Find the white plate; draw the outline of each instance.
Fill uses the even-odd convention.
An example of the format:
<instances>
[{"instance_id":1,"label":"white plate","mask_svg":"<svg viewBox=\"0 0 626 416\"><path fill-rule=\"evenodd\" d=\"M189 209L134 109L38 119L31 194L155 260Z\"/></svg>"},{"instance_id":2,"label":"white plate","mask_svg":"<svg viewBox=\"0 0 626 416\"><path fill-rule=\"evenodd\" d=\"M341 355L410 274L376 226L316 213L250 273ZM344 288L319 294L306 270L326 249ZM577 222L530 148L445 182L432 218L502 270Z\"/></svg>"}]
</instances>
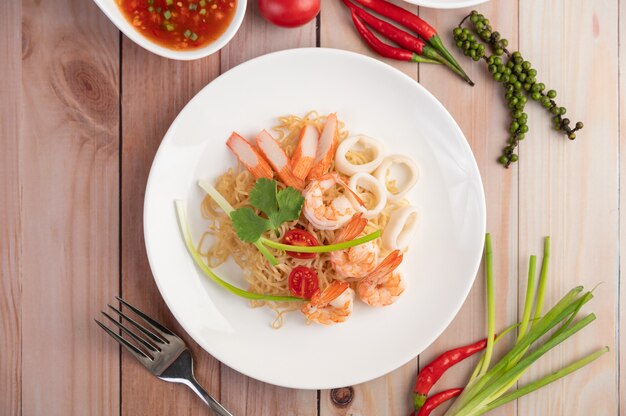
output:
<instances>
[{"instance_id":1,"label":"white plate","mask_svg":"<svg viewBox=\"0 0 626 416\"><path fill-rule=\"evenodd\" d=\"M423 87L399 71L374 59L346 51L310 48L290 50L266 55L247 62L225 73L202 90L180 113L165 136L152 165L145 196L144 227L147 252L155 280L164 299L179 323L206 351L227 365L253 378L281 386L310 389L329 388L360 383L388 373L412 359L438 337L457 313L471 286L480 263L485 229L485 208L483 188L475 161L461 130L443 106ZM388 150L410 156L420 165L421 179L408 196L421 210L421 228L401 267L408 278L408 288L398 302L386 308L376 309L358 304L348 322L334 326L306 325L299 312L289 314L283 329L275 330L269 327L274 314L266 308L251 309L246 301L228 293L204 277L195 266L184 245L178 229L174 207L174 199L186 199L193 234L196 241L205 227L198 210L203 194L196 183L199 178L213 179L237 162L224 144L233 129L249 137L274 124L277 116L291 113L302 114L315 108L321 113L336 112L352 132L370 135L385 142ZM238 267L229 265L219 269L220 275L245 288Z\"/></svg>"},{"instance_id":2,"label":"white plate","mask_svg":"<svg viewBox=\"0 0 626 416\"><path fill-rule=\"evenodd\" d=\"M481 4L486 2L490 0L404 0L406 2L420 6L438 9L453 9L469 7Z\"/></svg>"}]
</instances>

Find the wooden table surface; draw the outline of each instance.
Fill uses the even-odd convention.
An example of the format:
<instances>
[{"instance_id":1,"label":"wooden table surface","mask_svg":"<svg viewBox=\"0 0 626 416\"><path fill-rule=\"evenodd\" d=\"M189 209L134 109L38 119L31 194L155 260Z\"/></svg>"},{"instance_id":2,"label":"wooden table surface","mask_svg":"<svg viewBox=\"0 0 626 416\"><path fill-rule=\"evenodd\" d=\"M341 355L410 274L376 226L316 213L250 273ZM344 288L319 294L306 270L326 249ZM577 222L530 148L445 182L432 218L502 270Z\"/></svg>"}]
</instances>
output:
<instances>
[{"instance_id":1,"label":"wooden table surface","mask_svg":"<svg viewBox=\"0 0 626 416\"><path fill-rule=\"evenodd\" d=\"M259 16L255 0L249 3L246 18L236 37L218 54L193 62L176 62L155 56L129 41L90 0L13 0L3 3L0 19L0 415L207 415L199 400L183 387L158 381L112 342L92 321L102 308L119 294L182 333L157 291L145 255L142 225L142 209L145 183L155 151L172 120L194 94L221 73L253 57L281 49L317 46L347 49L371 55L350 25L349 16L337 0L323 0L319 20L299 29L285 30L270 26ZM506 137L506 114L501 87L488 78L484 65L458 58L477 85L472 89L440 67L387 61L420 82L444 104L463 129L478 161L486 193L489 231L493 234L496 256L498 328L518 320L529 254L541 252L543 235L551 235L553 243L549 299L550 303L574 285L598 286L588 310L597 313L598 321L548 355L522 381L530 380L606 344L612 351L583 370L496 411L493 415L626 415L626 371L619 371L626 363L626 311L626 283L620 273L626 257L626 223L619 213L626 196L619 186L626 178L626 146L620 146L620 128L626 128L626 65L617 65L626 51L626 5L615 0L495 0L478 7L492 23L538 70L540 79L559 93L558 101L567 107L572 119L585 121L585 128L573 143L553 131L547 113L535 103L528 106L530 132L520 148L520 162L507 171L495 163ZM410 406L411 383L419 366L443 350L481 337L485 334L483 279L478 278L460 313L442 336L416 359L388 375L354 387L350 402L344 408L332 403L333 391L295 391L257 382L219 363L185 336L195 353L197 378L236 415L406 415ZM404 5L436 26L449 46L451 29L470 9L441 11ZM470 367L468 362L447 376L441 387L460 385Z\"/></svg>"}]
</instances>

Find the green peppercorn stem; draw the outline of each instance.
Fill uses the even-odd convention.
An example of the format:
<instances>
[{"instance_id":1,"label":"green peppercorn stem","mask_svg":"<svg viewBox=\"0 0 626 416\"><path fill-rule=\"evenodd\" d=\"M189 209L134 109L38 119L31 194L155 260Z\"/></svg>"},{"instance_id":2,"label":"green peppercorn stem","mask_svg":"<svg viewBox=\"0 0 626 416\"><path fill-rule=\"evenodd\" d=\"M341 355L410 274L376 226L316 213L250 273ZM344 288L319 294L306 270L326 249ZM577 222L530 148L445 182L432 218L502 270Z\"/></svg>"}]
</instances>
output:
<instances>
[{"instance_id":1,"label":"green peppercorn stem","mask_svg":"<svg viewBox=\"0 0 626 416\"><path fill-rule=\"evenodd\" d=\"M575 122L575 128L570 128L570 119L562 117L568 112L565 107L558 106L554 100L558 94L552 89L546 90L545 84L537 81L537 72L529 61L525 60L520 52L507 50L509 43L499 32L493 30L488 19L477 11L473 11L462 19L458 26L453 31L456 46L467 56L475 61L484 60L488 70L494 80L501 83L505 90L505 97L512 119L509 125L509 138L501 156L497 161L506 167L520 159L514 151L529 129L527 122L527 114L523 111L529 97L538 102L552 114L552 120L555 130L560 131L573 141L576 137L575 132L583 128L583 122ZM492 55L486 56L486 43L491 49ZM473 31L463 26L468 19ZM504 57L508 58L506 63L502 62Z\"/></svg>"},{"instance_id":2,"label":"green peppercorn stem","mask_svg":"<svg viewBox=\"0 0 626 416\"><path fill-rule=\"evenodd\" d=\"M431 46L436 49L438 53L461 73L463 78L472 86L474 85L473 81L469 78L460 65L452 55L445 47L439 35L434 35L427 41Z\"/></svg>"}]
</instances>

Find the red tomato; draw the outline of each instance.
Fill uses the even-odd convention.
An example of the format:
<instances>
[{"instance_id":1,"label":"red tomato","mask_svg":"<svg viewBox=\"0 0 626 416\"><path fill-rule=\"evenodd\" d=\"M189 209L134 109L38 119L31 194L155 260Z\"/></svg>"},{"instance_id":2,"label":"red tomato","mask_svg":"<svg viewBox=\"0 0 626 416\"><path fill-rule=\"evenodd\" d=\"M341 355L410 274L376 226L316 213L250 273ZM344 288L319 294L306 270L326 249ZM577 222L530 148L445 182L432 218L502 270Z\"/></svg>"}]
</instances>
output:
<instances>
[{"instance_id":1,"label":"red tomato","mask_svg":"<svg viewBox=\"0 0 626 416\"><path fill-rule=\"evenodd\" d=\"M317 246L320 244L315 237L307 231L299 229L294 229L287 231L281 241L284 244L299 246ZM316 257L316 253L300 253L296 252L286 251L286 255L287 254L295 258L302 259L311 259Z\"/></svg>"},{"instance_id":2,"label":"red tomato","mask_svg":"<svg viewBox=\"0 0 626 416\"><path fill-rule=\"evenodd\" d=\"M270 22L278 26L291 28L303 25L313 19L320 12L320 0L259 0L259 9L262 16Z\"/></svg>"},{"instance_id":3,"label":"red tomato","mask_svg":"<svg viewBox=\"0 0 626 416\"><path fill-rule=\"evenodd\" d=\"M289 287L290 291L293 295L307 299L310 299L315 292L319 289L319 283L317 274L313 269L303 266L296 266L291 272L289 276Z\"/></svg>"}]
</instances>

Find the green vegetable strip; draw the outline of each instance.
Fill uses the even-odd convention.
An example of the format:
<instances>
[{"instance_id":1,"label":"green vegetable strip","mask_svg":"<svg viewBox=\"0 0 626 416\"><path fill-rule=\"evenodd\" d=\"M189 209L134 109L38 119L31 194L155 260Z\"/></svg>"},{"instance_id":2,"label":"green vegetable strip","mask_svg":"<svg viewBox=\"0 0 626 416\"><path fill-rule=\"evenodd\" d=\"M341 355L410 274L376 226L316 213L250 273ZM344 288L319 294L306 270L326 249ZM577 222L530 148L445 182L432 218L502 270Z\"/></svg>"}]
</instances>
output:
<instances>
[{"instance_id":1,"label":"green vegetable strip","mask_svg":"<svg viewBox=\"0 0 626 416\"><path fill-rule=\"evenodd\" d=\"M550 252L550 238L549 236L545 238L544 243L543 259L542 264L540 275L540 279L538 285L537 296L537 300L534 312L533 317L541 316L544 301L547 278L547 273L549 264Z\"/></svg>"},{"instance_id":2,"label":"green vegetable strip","mask_svg":"<svg viewBox=\"0 0 626 416\"><path fill-rule=\"evenodd\" d=\"M506 328L497 335L494 340L494 345L498 343L501 339L513 330L519 327L522 323L516 323ZM483 353L480 359L471 376L468 382L468 384L472 382L478 375L478 373L484 362L485 357ZM533 320L537 320L541 318L533 318Z\"/></svg>"},{"instance_id":3,"label":"green vegetable strip","mask_svg":"<svg viewBox=\"0 0 626 416\"><path fill-rule=\"evenodd\" d=\"M568 319L551 337L555 337L557 336L570 326L570 325L573 321L584 304L594 296L589 292L582 296L584 297L583 298L584 302L582 301L579 303L575 310L571 313L569 318ZM588 300L584 299L588 298Z\"/></svg>"},{"instance_id":4,"label":"green vegetable strip","mask_svg":"<svg viewBox=\"0 0 626 416\"><path fill-rule=\"evenodd\" d=\"M519 342L521 338L523 338L527 331L535 296L535 286L536 264L536 256L531 254L530 258L528 274L526 295L525 298L525 304L522 321L520 327L517 342Z\"/></svg>"},{"instance_id":5,"label":"green vegetable strip","mask_svg":"<svg viewBox=\"0 0 626 416\"><path fill-rule=\"evenodd\" d=\"M485 376L478 380L476 385L472 392L478 391L503 375L508 370L517 364L531 344L537 340L560 322L582 303L585 303L591 298L579 297L568 303L563 307L560 302L550 311L546 315L538 325L534 331L531 331L502 358ZM563 299L569 299L569 296L575 296L577 288L566 295Z\"/></svg>"},{"instance_id":6,"label":"green vegetable strip","mask_svg":"<svg viewBox=\"0 0 626 416\"><path fill-rule=\"evenodd\" d=\"M230 204L219 192L212 184L205 180L199 180L198 184L220 207L228 216L235 210ZM279 262L260 241L258 241L253 243L261 253L265 256L272 266L276 266Z\"/></svg>"},{"instance_id":7,"label":"green vegetable strip","mask_svg":"<svg viewBox=\"0 0 626 416\"><path fill-rule=\"evenodd\" d=\"M261 239L262 243L270 247L284 251L289 251L303 253L322 253L342 250L366 243L380 237L382 231L378 230L370 234L348 241L340 243L321 246L300 246L284 244L262 237Z\"/></svg>"},{"instance_id":8,"label":"green vegetable strip","mask_svg":"<svg viewBox=\"0 0 626 416\"><path fill-rule=\"evenodd\" d=\"M488 370L493 352L495 329L495 297L493 271L493 255L490 234L486 234L485 244L486 281L487 303L487 313L488 333L487 344L484 355L484 361L481 369L479 372L479 377L485 374Z\"/></svg>"},{"instance_id":9,"label":"green vegetable strip","mask_svg":"<svg viewBox=\"0 0 626 416\"><path fill-rule=\"evenodd\" d=\"M489 399L497 392L507 385L513 384L528 368L531 365L547 352L592 322L595 318L595 314L590 314L566 330L560 335L549 340L514 366L493 383L484 388L459 411L454 416L471 416L478 415L483 413L482 409L489 403Z\"/></svg>"},{"instance_id":10,"label":"green vegetable strip","mask_svg":"<svg viewBox=\"0 0 626 416\"><path fill-rule=\"evenodd\" d=\"M230 215L235 209L230 204L219 192L212 184L205 180L199 180L198 185L215 201L226 214L230 216Z\"/></svg>"},{"instance_id":11,"label":"green vegetable strip","mask_svg":"<svg viewBox=\"0 0 626 416\"><path fill-rule=\"evenodd\" d=\"M182 200L175 201L179 225L185 243L188 250L196 264L205 274L209 278L230 292L245 299L281 302L305 301L304 299L290 296L279 296L259 294L247 291L239 288L223 280L217 275L203 262L201 257L194 245L191 238L187 223L185 206Z\"/></svg>"},{"instance_id":12,"label":"green vegetable strip","mask_svg":"<svg viewBox=\"0 0 626 416\"><path fill-rule=\"evenodd\" d=\"M585 297L576 297L584 289L580 286L571 290L533 327L523 339L517 344L490 370L485 374L477 379L473 385L467 387L459 398L453 405L454 409L460 408L464 405L476 395L488 384L494 379L500 377L506 368L514 358L521 358L520 353L525 350L534 342L560 322L576 308L580 302L586 303L589 299Z\"/></svg>"},{"instance_id":13,"label":"green vegetable strip","mask_svg":"<svg viewBox=\"0 0 626 416\"><path fill-rule=\"evenodd\" d=\"M266 258L270 263L273 267L279 264L279 262L273 254L259 241L258 241L254 243L253 243L257 248Z\"/></svg>"},{"instance_id":14,"label":"green vegetable strip","mask_svg":"<svg viewBox=\"0 0 626 416\"><path fill-rule=\"evenodd\" d=\"M481 412L487 412L539 389L583 367L599 358L600 356L609 351L609 347L607 346L589 355L550 375L544 377L517 390L499 398L488 405Z\"/></svg>"}]
</instances>

